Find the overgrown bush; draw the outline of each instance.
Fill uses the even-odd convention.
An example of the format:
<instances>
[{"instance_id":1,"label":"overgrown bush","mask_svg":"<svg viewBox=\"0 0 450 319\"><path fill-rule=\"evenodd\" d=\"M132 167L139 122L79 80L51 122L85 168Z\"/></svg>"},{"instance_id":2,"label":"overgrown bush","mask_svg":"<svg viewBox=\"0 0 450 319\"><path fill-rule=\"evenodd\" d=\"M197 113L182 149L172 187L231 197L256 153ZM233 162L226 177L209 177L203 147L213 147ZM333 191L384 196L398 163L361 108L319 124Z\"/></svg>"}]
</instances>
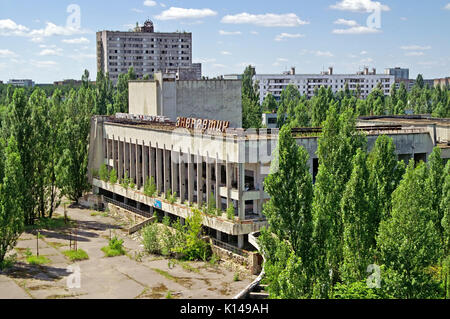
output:
<instances>
[{"instance_id":1,"label":"overgrown bush","mask_svg":"<svg viewBox=\"0 0 450 319\"><path fill-rule=\"evenodd\" d=\"M125 172L124 178L121 180L120 185L127 190L130 186L131 181L129 177L128 178L128 174L129 173Z\"/></svg>"},{"instance_id":2,"label":"overgrown bush","mask_svg":"<svg viewBox=\"0 0 450 319\"><path fill-rule=\"evenodd\" d=\"M90 258L89 257L87 253L83 250L81 249L77 249L79 250L69 250L64 252L64 255L69 258L69 260L73 262L78 261L86 260Z\"/></svg>"},{"instance_id":3,"label":"overgrown bush","mask_svg":"<svg viewBox=\"0 0 450 319\"><path fill-rule=\"evenodd\" d=\"M118 180L117 173L115 169L112 169L109 176L109 182L112 184L116 184Z\"/></svg>"},{"instance_id":4,"label":"overgrown bush","mask_svg":"<svg viewBox=\"0 0 450 319\"><path fill-rule=\"evenodd\" d=\"M126 253L123 247L123 240L119 239L116 236L109 241L109 245L104 247L101 249L105 254L106 257L112 257L124 255Z\"/></svg>"},{"instance_id":5,"label":"overgrown bush","mask_svg":"<svg viewBox=\"0 0 450 319\"><path fill-rule=\"evenodd\" d=\"M149 197L151 197L155 196L157 189L153 176L151 176L146 182L144 186L144 194Z\"/></svg>"},{"instance_id":6,"label":"overgrown bush","mask_svg":"<svg viewBox=\"0 0 450 319\"><path fill-rule=\"evenodd\" d=\"M229 206L226 211L227 217L228 219L233 220L235 219L235 208L233 202L231 201Z\"/></svg>"},{"instance_id":7,"label":"overgrown bush","mask_svg":"<svg viewBox=\"0 0 450 319\"><path fill-rule=\"evenodd\" d=\"M155 254L159 254L161 251L161 246L159 240L159 233L158 224L157 222L153 222L147 226L142 230L142 245L143 243L145 249L148 253Z\"/></svg>"},{"instance_id":8,"label":"overgrown bush","mask_svg":"<svg viewBox=\"0 0 450 319\"><path fill-rule=\"evenodd\" d=\"M106 165L107 164L102 164L99 171L99 176L102 181L107 182L108 182L110 176L109 175L108 169Z\"/></svg>"}]
</instances>

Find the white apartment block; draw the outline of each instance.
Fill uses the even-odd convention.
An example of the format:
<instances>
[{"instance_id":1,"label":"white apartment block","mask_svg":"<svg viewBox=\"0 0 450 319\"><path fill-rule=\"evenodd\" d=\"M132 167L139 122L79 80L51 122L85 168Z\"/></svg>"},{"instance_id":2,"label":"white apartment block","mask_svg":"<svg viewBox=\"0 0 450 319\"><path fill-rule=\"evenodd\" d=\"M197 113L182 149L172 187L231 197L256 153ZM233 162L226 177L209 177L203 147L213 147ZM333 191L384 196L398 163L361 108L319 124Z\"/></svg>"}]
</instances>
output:
<instances>
[{"instance_id":1,"label":"white apartment block","mask_svg":"<svg viewBox=\"0 0 450 319\"><path fill-rule=\"evenodd\" d=\"M256 74L253 79L254 83L258 83L261 104L269 92L279 101L282 91L290 84L297 86L301 95L305 95L309 98L313 98L315 89L324 86L327 90L330 86L334 94L344 89L347 82L350 90L356 91L358 85L360 86L361 96L364 100L369 95L371 91L377 87L380 82L385 95L389 95L391 85L395 83L395 77L392 75L380 74L376 74L376 70L369 72L367 67L363 72L355 74L333 74L333 70L331 67L328 72L322 72L322 74L295 74L294 67L289 73L281 74Z\"/></svg>"},{"instance_id":2,"label":"white apartment block","mask_svg":"<svg viewBox=\"0 0 450 319\"><path fill-rule=\"evenodd\" d=\"M115 84L120 74L128 72L129 68L133 67L138 77L141 78L145 75L151 75L157 72L183 74L183 79L190 80L197 80L201 78L201 64L192 64L192 34L184 32L163 33L155 32L151 21L146 21L143 27L137 28L132 32L108 31L103 31L97 32L97 69L105 73L109 72L110 78Z\"/></svg>"}]
</instances>

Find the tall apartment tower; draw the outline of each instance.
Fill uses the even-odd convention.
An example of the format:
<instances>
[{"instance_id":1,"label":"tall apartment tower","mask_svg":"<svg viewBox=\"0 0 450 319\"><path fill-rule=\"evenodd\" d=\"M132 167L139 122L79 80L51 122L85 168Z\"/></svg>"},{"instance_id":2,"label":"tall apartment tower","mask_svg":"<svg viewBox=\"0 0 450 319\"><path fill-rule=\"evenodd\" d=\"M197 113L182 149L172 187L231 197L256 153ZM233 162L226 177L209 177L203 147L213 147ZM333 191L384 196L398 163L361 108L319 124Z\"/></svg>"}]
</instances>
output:
<instances>
[{"instance_id":1,"label":"tall apartment tower","mask_svg":"<svg viewBox=\"0 0 450 319\"><path fill-rule=\"evenodd\" d=\"M158 71L175 74L183 80L197 80L201 79L201 64L192 64L192 34L184 32L163 33L155 32L153 22L147 20L142 27L137 26L132 32L110 31L103 31L97 32L97 70L105 73L109 72L110 78L116 84L119 74L126 73L130 67L133 67L135 72L140 79L145 75L151 75Z\"/></svg>"}]
</instances>

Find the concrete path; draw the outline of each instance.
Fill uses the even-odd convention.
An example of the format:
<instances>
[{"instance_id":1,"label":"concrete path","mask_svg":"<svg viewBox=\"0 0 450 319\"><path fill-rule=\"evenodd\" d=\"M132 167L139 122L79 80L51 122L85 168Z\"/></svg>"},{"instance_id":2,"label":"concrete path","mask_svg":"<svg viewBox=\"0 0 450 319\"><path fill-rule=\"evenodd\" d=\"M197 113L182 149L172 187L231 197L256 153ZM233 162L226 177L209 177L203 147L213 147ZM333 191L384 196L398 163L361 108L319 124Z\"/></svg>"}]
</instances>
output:
<instances>
[{"instance_id":1,"label":"concrete path","mask_svg":"<svg viewBox=\"0 0 450 319\"><path fill-rule=\"evenodd\" d=\"M43 238L39 240L39 253L50 260L49 264L34 266L28 264L24 254L27 249L36 254L36 236L27 232L22 235L15 248L18 261L14 267L0 274L0 299L15 299L34 298L41 299L68 298L99 299L166 298L169 290L173 298L192 299L231 298L248 285L256 277L244 273L240 275L241 281L234 281L235 270L223 263L213 265L202 262L172 262L159 256L145 255L139 241L127 234L121 227L125 222L86 209L70 208L67 215L79 224L75 235L72 228L72 238L77 237L78 248L86 251L90 259L72 264L62 253L69 249L70 229L63 229L48 231L40 231ZM107 246L110 236L116 236L124 240L124 246L127 252L126 256L107 258L101 250L102 247ZM80 288L69 288L68 283L74 283L76 267L79 267ZM62 209L58 208L58 213L62 215Z\"/></svg>"}]
</instances>

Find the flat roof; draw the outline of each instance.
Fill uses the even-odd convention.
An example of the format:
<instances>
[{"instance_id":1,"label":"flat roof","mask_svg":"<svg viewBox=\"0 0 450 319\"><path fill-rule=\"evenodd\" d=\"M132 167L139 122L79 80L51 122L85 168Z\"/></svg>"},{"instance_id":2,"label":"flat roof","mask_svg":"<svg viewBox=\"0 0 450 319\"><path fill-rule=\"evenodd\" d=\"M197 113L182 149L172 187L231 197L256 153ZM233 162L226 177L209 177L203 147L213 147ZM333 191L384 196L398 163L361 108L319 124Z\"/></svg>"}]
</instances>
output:
<instances>
[{"instance_id":1,"label":"flat roof","mask_svg":"<svg viewBox=\"0 0 450 319\"><path fill-rule=\"evenodd\" d=\"M411 125L432 125L434 124L442 126L450 126L450 118L434 118L430 116L424 115L402 115L398 116L373 116L361 117L357 120L363 121L380 122L384 122L388 121L393 122L404 125L406 124Z\"/></svg>"}]
</instances>

